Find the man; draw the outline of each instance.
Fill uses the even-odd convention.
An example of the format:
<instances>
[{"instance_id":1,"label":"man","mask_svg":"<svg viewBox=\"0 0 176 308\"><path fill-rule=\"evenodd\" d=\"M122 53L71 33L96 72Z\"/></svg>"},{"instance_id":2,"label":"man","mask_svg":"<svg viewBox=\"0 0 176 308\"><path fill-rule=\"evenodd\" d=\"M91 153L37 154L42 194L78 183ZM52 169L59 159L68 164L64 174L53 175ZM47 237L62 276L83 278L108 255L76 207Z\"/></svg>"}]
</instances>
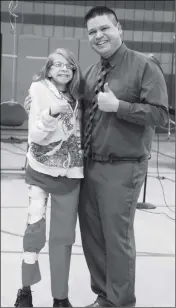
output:
<instances>
[{"instance_id":1,"label":"man","mask_svg":"<svg viewBox=\"0 0 176 308\"><path fill-rule=\"evenodd\" d=\"M79 209L79 217L83 248L91 277L91 289L98 296L95 302L90 307L135 306L135 266L136 254L133 223L137 201L147 170L148 159L150 154L153 133L155 126L165 125L168 117L168 102L167 91L163 75L158 65L142 54L129 49L122 41L122 29L114 11L106 7L93 7L85 17L90 45L100 56L100 61L88 68L85 74L84 103L84 140L85 162L85 175L82 185Z\"/></svg>"},{"instance_id":2,"label":"man","mask_svg":"<svg viewBox=\"0 0 176 308\"><path fill-rule=\"evenodd\" d=\"M136 255L133 223L138 198L147 170L147 162L149 157L154 127L166 124L168 115L168 101L166 85L161 70L152 60L141 54L127 48L121 39L122 31L120 24L115 14L111 9L104 7L95 7L90 10L85 17L90 45L101 57L100 61L88 69L85 75L86 84L84 94L84 119L85 133L84 137L85 165L85 177L82 185L79 214L83 248L91 276L91 288L98 296L96 302L91 306L96 307L103 306L107 307L112 306L134 306L136 301L135 296L135 263ZM109 67L104 82L104 86L97 95L97 102L94 101L94 94L99 72L104 58L108 61Z\"/></svg>"}]
</instances>

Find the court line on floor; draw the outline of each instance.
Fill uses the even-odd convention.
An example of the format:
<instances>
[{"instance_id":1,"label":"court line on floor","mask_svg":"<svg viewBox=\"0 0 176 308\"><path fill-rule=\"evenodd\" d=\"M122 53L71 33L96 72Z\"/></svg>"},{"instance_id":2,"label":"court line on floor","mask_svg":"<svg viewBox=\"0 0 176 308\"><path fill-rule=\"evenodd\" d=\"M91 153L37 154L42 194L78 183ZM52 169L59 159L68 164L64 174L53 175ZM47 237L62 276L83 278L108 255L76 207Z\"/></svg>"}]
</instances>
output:
<instances>
[{"instance_id":1,"label":"court line on floor","mask_svg":"<svg viewBox=\"0 0 176 308\"><path fill-rule=\"evenodd\" d=\"M159 253L143 252L138 252L135 254L139 257L162 257L171 258L175 258L175 254L165 253ZM11 254L21 254L24 252L20 251L3 251L2 249L1 253L8 254L8 253ZM84 255L84 253L82 253L72 252L72 255ZM40 255L48 255L48 252L40 252Z\"/></svg>"},{"instance_id":2,"label":"court line on floor","mask_svg":"<svg viewBox=\"0 0 176 308\"><path fill-rule=\"evenodd\" d=\"M145 252L137 252L137 255L140 256L144 256L161 257L175 257L175 254L171 253L161 253ZM22 235L13 233L8 231L1 230L1 232L9 235L13 235L21 238L23 237ZM10 251L0 251L3 253L20 253L22 252ZM74 244L73 243L73 247L81 248L82 250L82 245ZM48 242L47 240L46 242ZM42 253L44 253L43 251Z\"/></svg>"},{"instance_id":3,"label":"court line on floor","mask_svg":"<svg viewBox=\"0 0 176 308\"><path fill-rule=\"evenodd\" d=\"M21 209L19 208L24 209L25 208L26 209L29 207L27 206L1 206L1 209ZM163 205L156 205L156 208L164 208L165 207L164 203ZM169 205L169 207L175 208L175 205ZM47 209L51 207L52 206L47 206Z\"/></svg>"},{"instance_id":4,"label":"court line on floor","mask_svg":"<svg viewBox=\"0 0 176 308\"><path fill-rule=\"evenodd\" d=\"M18 237L23 238L23 235L11 232L3 230L1 230L1 234L2 233L14 236ZM82 245L74 244L73 247L77 247L82 248ZM48 242L48 240L45 241Z\"/></svg>"}]
</instances>

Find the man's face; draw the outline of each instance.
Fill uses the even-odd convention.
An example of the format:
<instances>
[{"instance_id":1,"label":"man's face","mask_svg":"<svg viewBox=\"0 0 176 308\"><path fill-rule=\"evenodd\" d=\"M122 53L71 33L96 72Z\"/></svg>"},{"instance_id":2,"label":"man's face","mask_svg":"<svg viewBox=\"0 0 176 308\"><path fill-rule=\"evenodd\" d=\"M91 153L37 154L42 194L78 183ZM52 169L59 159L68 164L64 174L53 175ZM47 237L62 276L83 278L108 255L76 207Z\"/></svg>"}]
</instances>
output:
<instances>
[{"instance_id":1,"label":"man's face","mask_svg":"<svg viewBox=\"0 0 176 308\"><path fill-rule=\"evenodd\" d=\"M104 15L100 16L97 16L87 21L88 36L91 47L101 56L105 58L109 58L120 46L122 42L121 37L122 31L119 23L116 22L114 17L110 15Z\"/></svg>"}]
</instances>

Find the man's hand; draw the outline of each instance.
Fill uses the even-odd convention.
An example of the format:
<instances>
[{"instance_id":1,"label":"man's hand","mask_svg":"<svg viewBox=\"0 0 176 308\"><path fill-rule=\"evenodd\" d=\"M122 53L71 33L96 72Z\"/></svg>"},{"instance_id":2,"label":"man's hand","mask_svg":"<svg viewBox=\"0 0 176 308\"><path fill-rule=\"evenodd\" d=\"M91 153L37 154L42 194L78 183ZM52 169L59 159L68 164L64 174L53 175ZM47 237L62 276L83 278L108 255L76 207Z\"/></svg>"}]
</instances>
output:
<instances>
[{"instance_id":1,"label":"man's hand","mask_svg":"<svg viewBox=\"0 0 176 308\"><path fill-rule=\"evenodd\" d=\"M119 105L119 101L114 94L110 89L108 85L108 83L107 83L105 84L104 85L104 92L102 92L100 91L97 96L98 102L98 106L101 111L108 112L117 112Z\"/></svg>"},{"instance_id":2,"label":"man's hand","mask_svg":"<svg viewBox=\"0 0 176 308\"><path fill-rule=\"evenodd\" d=\"M24 105L25 110L27 113L28 115L30 110L32 99L30 95L30 93L28 90L29 94L29 95L25 98Z\"/></svg>"}]
</instances>

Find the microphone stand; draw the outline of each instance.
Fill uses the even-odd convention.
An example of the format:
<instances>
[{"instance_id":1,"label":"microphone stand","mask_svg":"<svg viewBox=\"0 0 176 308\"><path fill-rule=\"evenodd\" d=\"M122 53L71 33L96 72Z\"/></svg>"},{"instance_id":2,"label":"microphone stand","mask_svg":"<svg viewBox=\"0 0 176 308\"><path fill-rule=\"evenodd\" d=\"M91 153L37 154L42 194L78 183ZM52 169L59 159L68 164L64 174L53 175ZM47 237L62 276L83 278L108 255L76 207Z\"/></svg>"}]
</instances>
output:
<instances>
[{"instance_id":1,"label":"microphone stand","mask_svg":"<svg viewBox=\"0 0 176 308\"><path fill-rule=\"evenodd\" d=\"M144 184L144 189L143 198L143 202L139 202L138 201L137 206L136 208L140 210L143 209L148 209L146 210L151 209L155 209L156 207L156 206L150 203L146 202L146 196L147 180L147 175L146 173Z\"/></svg>"},{"instance_id":2,"label":"microphone stand","mask_svg":"<svg viewBox=\"0 0 176 308\"><path fill-rule=\"evenodd\" d=\"M147 175L146 173L144 184L143 202L138 202L136 208L140 210L144 209L148 210L149 209L156 209L156 206L150 203L146 202L146 197L147 179ZM172 70L171 72L170 91L172 95L173 74L174 56L174 43L173 45L172 62ZM154 54L150 54L149 56L160 68L162 72L164 72L163 71L159 62L153 55ZM170 119L169 119L168 123L169 123L168 131L169 129L168 135L168 139L170 135L170 123L175 124L175 122ZM169 114L174 115L175 115L175 109L169 106ZM173 37L173 44L175 40L175 34Z\"/></svg>"}]
</instances>

